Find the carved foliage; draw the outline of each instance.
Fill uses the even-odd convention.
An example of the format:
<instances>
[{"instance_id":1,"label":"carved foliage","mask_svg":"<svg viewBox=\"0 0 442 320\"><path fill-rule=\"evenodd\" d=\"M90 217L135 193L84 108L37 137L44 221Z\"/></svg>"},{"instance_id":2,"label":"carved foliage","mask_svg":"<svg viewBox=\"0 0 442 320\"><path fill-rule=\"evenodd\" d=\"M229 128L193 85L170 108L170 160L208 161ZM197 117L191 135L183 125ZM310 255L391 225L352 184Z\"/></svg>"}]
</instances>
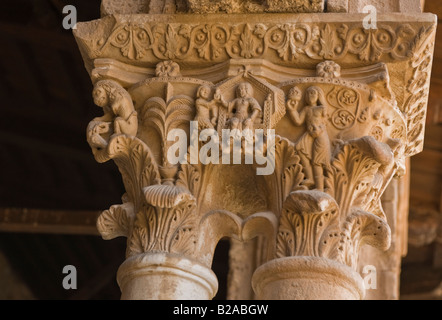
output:
<instances>
[{"instance_id":1,"label":"carved foliage","mask_svg":"<svg viewBox=\"0 0 442 320\"><path fill-rule=\"evenodd\" d=\"M179 172L177 177L176 186L183 188L187 190L198 199L200 191L201 185L201 165L182 164Z\"/></svg>"},{"instance_id":2,"label":"carved foliage","mask_svg":"<svg viewBox=\"0 0 442 320\"><path fill-rule=\"evenodd\" d=\"M152 49L153 36L151 30L142 24L134 23L129 23L121 25L114 29L108 41L110 45L119 49L120 49L122 56L132 60L142 59L146 54L148 50Z\"/></svg>"},{"instance_id":3,"label":"carved foliage","mask_svg":"<svg viewBox=\"0 0 442 320\"><path fill-rule=\"evenodd\" d=\"M169 146L167 143L167 138L168 134L171 130L190 123L194 116L193 103L193 99L184 95L173 96L169 101L165 101L163 98L157 97L153 97L147 100L143 108L142 115L142 121L147 125L153 128L159 134L159 142L162 147L162 164L163 166L167 165L167 151Z\"/></svg>"},{"instance_id":4,"label":"carved foliage","mask_svg":"<svg viewBox=\"0 0 442 320\"><path fill-rule=\"evenodd\" d=\"M357 264L359 246L363 243L367 243L384 250L388 248L390 241L390 231L384 215L378 204L382 186L391 178L392 172L387 169L388 174L384 173L383 169L392 165L394 159L390 148L371 137L364 137L343 144L337 151L325 178L326 186L325 193L315 190L295 191L290 193L283 206L277 241L277 257L297 255L304 255L325 257L339 261L355 268Z\"/></svg>"},{"instance_id":5,"label":"carved foliage","mask_svg":"<svg viewBox=\"0 0 442 320\"><path fill-rule=\"evenodd\" d=\"M135 215L133 205L132 203L126 203L121 205L113 205L109 210L105 210L99 217L97 221L97 226L98 230L102 236L104 240L109 240L117 237L122 236L128 237L131 231L134 217Z\"/></svg>"},{"instance_id":6,"label":"carved foliage","mask_svg":"<svg viewBox=\"0 0 442 320\"><path fill-rule=\"evenodd\" d=\"M324 230L330 226L331 222L337 218L338 212L337 203L329 196L319 191L296 191L291 193L287 200L284 204L283 213L280 220L280 226L277 241L277 257L294 256L320 256L321 240L324 234Z\"/></svg>"},{"instance_id":7,"label":"carved foliage","mask_svg":"<svg viewBox=\"0 0 442 320\"><path fill-rule=\"evenodd\" d=\"M281 206L291 191L305 188L301 185L305 176L302 172L302 167L300 163L300 159L295 150L294 144L288 140L279 136L275 136L275 140L270 142L275 145L274 160L274 170L273 174L263 176L269 192L269 203L272 203L272 210L275 212L281 212ZM269 144L268 149L272 148Z\"/></svg>"},{"instance_id":8,"label":"carved foliage","mask_svg":"<svg viewBox=\"0 0 442 320\"><path fill-rule=\"evenodd\" d=\"M403 110L407 117L407 138L408 144L405 151L406 155L411 156L421 151L423 147L424 128L426 113L426 108L428 101L428 95L431 71L434 43L432 38L428 39L424 36L430 32L435 32L431 29L427 30L423 27L416 38L416 46L422 48L421 52L415 55L410 64L413 70L411 79L410 79L406 88L408 97L404 104Z\"/></svg>"},{"instance_id":9,"label":"carved foliage","mask_svg":"<svg viewBox=\"0 0 442 320\"><path fill-rule=\"evenodd\" d=\"M385 218L379 207L380 196L395 172L394 164L395 160L391 147L384 143L379 142L373 137L367 136L358 139L347 141L339 150L332 161L331 166L326 178L327 192L335 198L341 210L346 214L350 213L357 208L373 212Z\"/></svg>"},{"instance_id":10,"label":"carved foliage","mask_svg":"<svg viewBox=\"0 0 442 320\"><path fill-rule=\"evenodd\" d=\"M127 255L137 254L148 251L156 251L177 252L181 253L192 252L195 241L195 214L196 200L184 187L165 184L161 185L159 171L146 145L138 139L122 135L114 138L109 145L109 155L117 164L121 172L127 193L128 202L122 205L113 206L108 210L103 212L98 221L99 232L107 239L119 236L124 236L128 237ZM188 189L195 190L195 184L192 182L197 174L188 168L181 171L179 184L189 184Z\"/></svg>"},{"instance_id":11,"label":"carved foliage","mask_svg":"<svg viewBox=\"0 0 442 320\"><path fill-rule=\"evenodd\" d=\"M379 24L377 29L364 29L360 23L350 24L321 23L317 24L295 23L276 24L262 23L252 24L248 23L231 25L216 23L210 23L198 25L184 24L164 24L136 23L125 21L116 24L107 41L103 40L99 41L95 50L98 55L110 45L120 49L122 56L132 60L142 59L150 50L155 57L162 60L171 59L184 59L197 57L206 60L224 60L228 58L262 58L272 51L276 53L280 60L285 61L295 60L301 56L317 60L339 60L350 54L365 62L376 62L386 55L392 60L404 60L409 58L417 47L415 39L424 38L430 32L424 28L420 31L405 23L397 27L387 23Z\"/></svg>"},{"instance_id":12,"label":"carved foliage","mask_svg":"<svg viewBox=\"0 0 442 320\"><path fill-rule=\"evenodd\" d=\"M346 144L332 162L331 171L326 179L326 184L328 188L328 192L335 198L340 208L344 212L349 212L353 206L362 205L370 189L376 173L380 165L376 160L365 155L353 145Z\"/></svg>"},{"instance_id":13,"label":"carved foliage","mask_svg":"<svg viewBox=\"0 0 442 320\"><path fill-rule=\"evenodd\" d=\"M122 176L126 191L130 202L134 204L135 211L139 210L143 202L143 198L142 187L160 183L160 177L157 165L149 149L142 141L137 138L129 137L125 135L119 135L112 139L108 150L110 158L114 160L118 167Z\"/></svg>"},{"instance_id":14,"label":"carved foliage","mask_svg":"<svg viewBox=\"0 0 442 320\"><path fill-rule=\"evenodd\" d=\"M195 199L188 191L181 187L167 184L161 185L159 171L146 145L137 138L121 135L112 139L109 145L109 155L117 164L121 172L127 193L126 202L122 205L116 205L103 212L99 218L97 224L99 230L105 240L120 236L128 236L127 256L148 251L161 251L185 253L192 250L195 234Z\"/></svg>"},{"instance_id":15,"label":"carved foliage","mask_svg":"<svg viewBox=\"0 0 442 320\"><path fill-rule=\"evenodd\" d=\"M159 251L175 253L193 253L193 249L195 244L195 221L194 217L195 205L195 200L192 198L186 198L185 200L171 207L161 206L144 206L141 211L137 216L132 233L128 241L127 256L138 254L145 252Z\"/></svg>"}]
</instances>

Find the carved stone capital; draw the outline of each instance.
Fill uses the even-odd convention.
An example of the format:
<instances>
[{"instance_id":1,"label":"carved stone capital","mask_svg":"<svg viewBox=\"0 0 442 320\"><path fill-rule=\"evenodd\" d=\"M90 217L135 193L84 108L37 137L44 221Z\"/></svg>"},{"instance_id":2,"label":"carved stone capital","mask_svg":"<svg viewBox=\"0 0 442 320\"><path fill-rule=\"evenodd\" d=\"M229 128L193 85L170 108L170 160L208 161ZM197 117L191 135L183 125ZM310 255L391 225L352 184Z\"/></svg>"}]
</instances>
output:
<instances>
[{"instance_id":1,"label":"carved stone capital","mask_svg":"<svg viewBox=\"0 0 442 320\"><path fill-rule=\"evenodd\" d=\"M356 273L359 248L364 242L383 250L389 247L391 235L380 198L392 177L403 174L405 159L421 150L436 19L431 15L378 15L378 29L363 29L360 15L337 14L297 15L279 14L277 24L273 16L257 14L240 14L229 17L219 14L192 15L150 15L133 13L150 12L145 1L132 1L133 7L114 6L118 1L103 1L103 19L79 24L75 35L95 86L93 92L95 104L103 108L103 116L92 120L87 129L87 139L98 163L113 159L121 172L126 191L122 203L103 212L96 225L105 239L121 236L128 237L127 260L118 275L124 298L165 298L158 293L141 294L131 277L153 272L151 283L174 281L177 288L190 288L191 298L212 298L216 291L216 282L209 272L215 248L220 238L229 237L241 241L262 237L262 264L253 277L254 290L260 298L325 298L332 291L326 277L339 279L337 298L362 298L361 279ZM211 3L187 1L187 8L194 12L218 12L226 2L216 1ZM325 295L309 294L297 289L310 287ZM284 283L288 278L295 282L290 290ZM270 8L274 3L267 0L264 7ZM180 298L177 290L169 298ZM315 286L309 282L312 277L317 279ZM194 277L202 269L205 276ZM158 260L162 270L156 270Z\"/></svg>"}]
</instances>

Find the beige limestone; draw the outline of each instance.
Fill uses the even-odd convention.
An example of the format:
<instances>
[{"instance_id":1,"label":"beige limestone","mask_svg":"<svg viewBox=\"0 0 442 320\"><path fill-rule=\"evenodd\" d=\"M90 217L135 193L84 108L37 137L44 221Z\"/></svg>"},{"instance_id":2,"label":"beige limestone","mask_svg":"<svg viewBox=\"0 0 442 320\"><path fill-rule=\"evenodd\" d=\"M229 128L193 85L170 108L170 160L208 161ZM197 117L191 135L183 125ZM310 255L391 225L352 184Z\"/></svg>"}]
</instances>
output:
<instances>
[{"instance_id":1,"label":"beige limestone","mask_svg":"<svg viewBox=\"0 0 442 320\"><path fill-rule=\"evenodd\" d=\"M363 299L365 294L363 281L359 274L350 268L342 265L331 260L317 257L288 257L274 260L258 268L253 277L252 282L258 299L273 300L359 300Z\"/></svg>"},{"instance_id":2,"label":"beige limestone","mask_svg":"<svg viewBox=\"0 0 442 320\"><path fill-rule=\"evenodd\" d=\"M343 12L349 12L349 0L328 0L327 3L327 12L338 12L342 13Z\"/></svg>"},{"instance_id":3,"label":"beige limestone","mask_svg":"<svg viewBox=\"0 0 442 320\"><path fill-rule=\"evenodd\" d=\"M360 246L367 244L384 251L390 247L392 232L381 202L382 195L394 177L404 173L405 159L422 150L436 20L432 14L378 14L378 29L364 29L361 22L365 15L344 13L274 14L253 13L241 6L235 8L241 13L230 15L215 12L228 1L214 1L215 9L207 9L206 2L186 2L186 9L194 14L173 12L173 3L134 1L125 3L109 0L102 3L103 19L78 24L74 33L94 85L94 101L103 111L103 115L92 120L87 129L87 138L97 162L114 161L120 170L126 190L121 203L103 212L96 224L104 239L124 236L128 238L127 257L118 274L123 299L211 299L216 292L216 279L210 271L214 251L219 240L226 237L245 243L259 239L255 254L237 244L232 250L246 253L232 265L231 280L244 274L244 292L229 297L253 297L249 290L251 277L255 296L262 299L362 299L365 295L361 276L357 273ZM245 130L238 146L239 164L225 163L223 156L235 149L196 138L202 129L211 129L213 139L223 139L223 130ZM177 129L186 136L183 151L175 146ZM247 145L260 147L268 162L259 160ZM275 137L268 133L263 140L252 134L258 130L275 130ZM393 12L400 2L391 1L387 12ZM201 150L212 160L209 164L201 159ZM267 164L271 171L263 175L258 174ZM236 280L231 282L231 291L242 284ZM172 160L181 151L181 163ZM250 264L241 270L237 263Z\"/></svg>"},{"instance_id":4,"label":"beige limestone","mask_svg":"<svg viewBox=\"0 0 442 320\"><path fill-rule=\"evenodd\" d=\"M237 13L250 13L275 12L280 13L284 12L299 13L324 12L325 0L103 0L101 8L102 16L114 14L129 14L144 13L155 14L192 13L199 14L222 13L228 14Z\"/></svg>"},{"instance_id":5,"label":"beige limestone","mask_svg":"<svg viewBox=\"0 0 442 320\"><path fill-rule=\"evenodd\" d=\"M423 1L419 0L393 0L389 1L379 0L350 0L348 7L350 13L359 13L363 12L364 7L368 6L372 6L376 8L377 13L390 13L394 12L407 13L419 13L423 12Z\"/></svg>"},{"instance_id":6,"label":"beige limestone","mask_svg":"<svg viewBox=\"0 0 442 320\"><path fill-rule=\"evenodd\" d=\"M128 259L120 266L117 277L122 293L121 299L126 300L209 300L213 298L217 292L218 286L217 278L211 269L202 265L197 262L179 255L163 253L149 253L132 257Z\"/></svg>"}]
</instances>

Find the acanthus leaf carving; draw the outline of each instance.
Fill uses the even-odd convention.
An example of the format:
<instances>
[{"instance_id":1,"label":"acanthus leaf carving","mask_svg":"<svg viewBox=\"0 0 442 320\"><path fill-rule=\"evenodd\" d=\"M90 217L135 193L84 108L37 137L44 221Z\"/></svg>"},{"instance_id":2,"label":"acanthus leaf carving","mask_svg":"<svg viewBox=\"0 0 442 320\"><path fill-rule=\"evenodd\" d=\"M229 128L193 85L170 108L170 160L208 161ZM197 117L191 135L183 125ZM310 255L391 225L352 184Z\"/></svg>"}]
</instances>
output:
<instances>
[{"instance_id":1,"label":"acanthus leaf carving","mask_svg":"<svg viewBox=\"0 0 442 320\"><path fill-rule=\"evenodd\" d=\"M130 137L125 135L114 136L109 143L108 150L109 158L113 159L117 165L121 173L127 194L131 202L134 202L135 212L142 206L143 200L142 188L154 184L160 184L160 175L158 167L149 149L142 141L137 138Z\"/></svg>"},{"instance_id":2,"label":"acanthus leaf carving","mask_svg":"<svg viewBox=\"0 0 442 320\"><path fill-rule=\"evenodd\" d=\"M249 70L246 65L234 76L216 84L193 81L180 75L178 63L168 60L157 65L155 83L156 88L162 88L159 95L146 86L151 82L145 81L129 91L137 95L140 128L152 130L142 140L128 133L112 134L103 150L109 159L114 159L122 173L129 201L134 203L136 214L131 231L128 236L128 255L154 251L193 254L198 243L200 230L201 181L211 170L200 165L182 164L169 164L167 158L169 145L168 133L175 128L186 128L192 120L198 120L198 128L232 128L233 120L241 115L241 107L247 106L247 115L237 121L243 128L249 125L247 121L256 109L263 113L252 123L259 128L275 128L287 109L293 123L306 130L293 142L280 136L266 138L264 153L269 151L274 143L274 174L260 178L265 184L269 193L268 201L275 217L281 218L277 244L277 256L298 255L324 256L352 265L351 258L365 233L365 227L357 232L353 227L359 223L344 222L357 210L370 212L374 219L385 219L378 201L386 182L391 176L396 155L392 151L394 143L389 146L369 136L353 140L332 142L338 129L342 132L369 121L370 116L384 126L392 126L393 122L387 111L379 116L367 106L362 112L359 105L370 99L367 86L340 78L341 74L340 65L327 59L316 66L316 77L295 79L286 102L283 90L272 85ZM196 97L178 92L180 80L189 82ZM333 122L337 110L351 113L352 119ZM160 145L160 151L156 161L146 143ZM217 109L228 109L220 125ZM203 108L214 112L206 114L198 111L195 118L194 109ZM328 120L334 125L334 136L329 136ZM306 202L304 209L292 209ZM327 111L336 109L330 118ZM297 40L294 32L295 41L304 40L300 34ZM319 209L328 202L328 209ZM297 198L298 204L288 205ZM327 100L323 88L328 88ZM364 222L368 229L372 223ZM246 26L252 35L252 27ZM288 47L297 50L288 42ZM302 96L305 101L299 106ZM386 235L385 229L380 235ZM395 126L399 129L400 121Z\"/></svg>"},{"instance_id":3,"label":"acanthus leaf carving","mask_svg":"<svg viewBox=\"0 0 442 320\"><path fill-rule=\"evenodd\" d=\"M174 207L145 205L137 215L132 234L129 236L127 256L148 252L161 251L161 252L180 253L184 254L193 252L193 248L195 244L195 205L195 200L191 197L183 197ZM146 194L154 192L153 190L146 190ZM165 201L165 205L170 205L169 201ZM169 197L162 195L163 199ZM172 191L172 197L176 196ZM171 186L166 186L169 188L175 188Z\"/></svg>"},{"instance_id":4,"label":"acanthus leaf carving","mask_svg":"<svg viewBox=\"0 0 442 320\"><path fill-rule=\"evenodd\" d=\"M108 240L113 239L117 237L122 236L128 237L131 231L132 227L133 220L135 215L133 205L133 204L129 202L119 205L114 205L110 207L110 209L103 211L97 220L97 228L101 235L103 239Z\"/></svg>"},{"instance_id":5,"label":"acanthus leaf carving","mask_svg":"<svg viewBox=\"0 0 442 320\"><path fill-rule=\"evenodd\" d=\"M338 208L336 203L332 197L320 191L312 190L301 191L292 192L284 203L283 212L280 221L280 226L278 232L276 256L280 258L288 256L321 256L321 241L324 232L334 220L338 220Z\"/></svg>"},{"instance_id":6,"label":"acanthus leaf carving","mask_svg":"<svg viewBox=\"0 0 442 320\"><path fill-rule=\"evenodd\" d=\"M331 162L330 168L325 177L325 190L299 190L291 192L284 203L278 232L277 249L277 257L302 255L324 257L338 261L356 268L359 248L362 243L366 243L384 250L388 248L390 241L390 230L379 202L383 189L394 173L394 160L393 153L389 145L377 141L369 136L349 141L338 146Z\"/></svg>"},{"instance_id":7,"label":"acanthus leaf carving","mask_svg":"<svg viewBox=\"0 0 442 320\"><path fill-rule=\"evenodd\" d=\"M273 174L264 176L265 182L270 193L269 198L269 203L272 203L272 210L275 212L281 212L281 205L292 191L306 189L303 185L304 179L304 175L302 171L302 167L300 163L300 159L296 152L294 144L288 140L279 136L275 136L275 140L269 142L275 145L274 150L274 169ZM266 148L272 149L271 144Z\"/></svg>"},{"instance_id":8,"label":"acanthus leaf carving","mask_svg":"<svg viewBox=\"0 0 442 320\"><path fill-rule=\"evenodd\" d=\"M354 146L348 144L345 145L332 162L331 171L332 171L326 179L326 184L330 193L334 196L340 207L344 212L348 212L353 205L363 202L360 198L365 196L380 165L377 161L369 157L365 157L361 151Z\"/></svg>"},{"instance_id":9,"label":"acanthus leaf carving","mask_svg":"<svg viewBox=\"0 0 442 320\"><path fill-rule=\"evenodd\" d=\"M343 227L343 232L339 238L339 242L334 242L338 249L334 251L339 253L335 259L354 268L357 266L360 246L364 244L368 244L381 250L386 250L389 248L391 240L391 230L386 221L383 219L371 213L361 210L355 210L346 220Z\"/></svg>"},{"instance_id":10,"label":"acanthus leaf carving","mask_svg":"<svg viewBox=\"0 0 442 320\"><path fill-rule=\"evenodd\" d=\"M201 181L201 168L197 165L186 164L182 164L178 173L176 182L176 186L179 187L184 188L190 192L194 197L198 199L200 193Z\"/></svg>"}]
</instances>

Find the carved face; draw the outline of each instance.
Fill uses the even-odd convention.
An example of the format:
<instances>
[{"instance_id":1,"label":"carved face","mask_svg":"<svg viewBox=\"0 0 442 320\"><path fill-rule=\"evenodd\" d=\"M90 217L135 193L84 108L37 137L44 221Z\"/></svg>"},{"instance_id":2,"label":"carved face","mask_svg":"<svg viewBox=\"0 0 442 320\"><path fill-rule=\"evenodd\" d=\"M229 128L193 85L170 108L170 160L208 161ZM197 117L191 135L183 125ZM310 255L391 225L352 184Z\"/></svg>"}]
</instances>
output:
<instances>
[{"instance_id":1,"label":"carved face","mask_svg":"<svg viewBox=\"0 0 442 320\"><path fill-rule=\"evenodd\" d=\"M249 83L243 83L239 84L237 89L237 93L240 98L245 98L251 95L252 93L252 89Z\"/></svg>"},{"instance_id":2,"label":"carved face","mask_svg":"<svg viewBox=\"0 0 442 320\"><path fill-rule=\"evenodd\" d=\"M308 128L309 134L314 138L316 138L320 136L323 131L323 124L317 124L311 123Z\"/></svg>"},{"instance_id":3,"label":"carved face","mask_svg":"<svg viewBox=\"0 0 442 320\"><path fill-rule=\"evenodd\" d=\"M307 104L313 106L311 105L316 105L318 100L319 100L319 94L317 90L309 88L311 90L307 90L306 95L306 100Z\"/></svg>"},{"instance_id":4,"label":"carved face","mask_svg":"<svg viewBox=\"0 0 442 320\"><path fill-rule=\"evenodd\" d=\"M206 86L204 86L200 88L199 93L200 98L207 99L209 98L210 92L210 88Z\"/></svg>"},{"instance_id":5,"label":"carved face","mask_svg":"<svg viewBox=\"0 0 442 320\"><path fill-rule=\"evenodd\" d=\"M99 87L93 90L93 95L94 103L98 106L103 107L107 105L108 103L108 96L106 92L103 88Z\"/></svg>"}]
</instances>

